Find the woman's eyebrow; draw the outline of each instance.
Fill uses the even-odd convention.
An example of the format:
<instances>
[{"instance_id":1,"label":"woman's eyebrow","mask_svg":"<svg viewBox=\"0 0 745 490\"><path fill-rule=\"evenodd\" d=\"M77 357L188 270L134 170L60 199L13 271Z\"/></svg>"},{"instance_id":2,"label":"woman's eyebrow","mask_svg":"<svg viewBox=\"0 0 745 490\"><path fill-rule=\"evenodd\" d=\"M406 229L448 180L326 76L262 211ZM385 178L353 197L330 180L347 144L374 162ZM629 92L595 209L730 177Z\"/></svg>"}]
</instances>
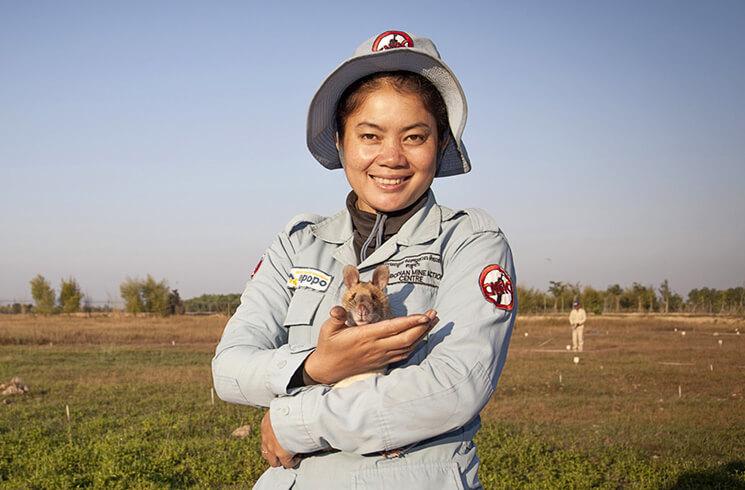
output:
<instances>
[{"instance_id":1,"label":"woman's eyebrow","mask_svg":"<svg viewBox=\"0 0 745 490\"><path fill-rule=\"evenodd\" d=\"M422 128L431 131L431 126L423 122L417 122L402 129L403 132L408 131L415 128Z\"/></svg>"},{"instance_id":2,"label":"woman's eyebrow","mask_svg":"<svg viewBox=\"0 0 745 490\"><path fill-rule=\"evenodd\" d=\"M358 128L362 126L368 126L381 131L384 129L382 127L376 124L368 122L361 122L356 125L357 129Z\"/></svg>"},{"instance_id":3,"label":"woman's eyebrow","mask_svg":"<svg viewBox=\"0 0 745 490\"><path fill-rule=\"evenodd\" d=\"M413 124L412 124L401 129L402 132L408 131L415 128L422 128L431 131L431 126L423 122L418 122ZM376 124L369 122L364 122L364 121L357 124L356 127L366 126L371 127L378 130L383 131L382 127Z\"/></svg>"}]
</instances>

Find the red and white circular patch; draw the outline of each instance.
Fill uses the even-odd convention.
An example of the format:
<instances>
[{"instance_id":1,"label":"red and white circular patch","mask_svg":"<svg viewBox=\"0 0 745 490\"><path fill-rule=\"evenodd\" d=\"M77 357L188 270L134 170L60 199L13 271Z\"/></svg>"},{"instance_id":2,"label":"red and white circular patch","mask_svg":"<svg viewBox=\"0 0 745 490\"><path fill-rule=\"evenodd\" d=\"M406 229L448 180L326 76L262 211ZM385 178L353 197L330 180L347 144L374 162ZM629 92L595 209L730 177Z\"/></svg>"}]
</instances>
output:
<instances>
[{"instance_id":1,"label":"red and white circular patch","mask_svg":"<svg viewBox=\"0 0 745 490\"><path fill-rule=\"evenodd\" d=\"M511 278L499 265L493 264L484 268L480 274L479 283L483 294L486 300L492 303L498 308L509 311L513 309L513 284Z\"/></svg>"},{"instance_id":2,"label":"red and white circular patch","mask_svg":"<svg viewBox=\"0 0 745 490\"><path fill-rule=\"evenodd\" d=\"M375 40L372 46L372 51L374 52L396 48L406 47L413 48L414 44L410 35L402 31L386 31L378 36Z\"/></svg>"}]
</instances>

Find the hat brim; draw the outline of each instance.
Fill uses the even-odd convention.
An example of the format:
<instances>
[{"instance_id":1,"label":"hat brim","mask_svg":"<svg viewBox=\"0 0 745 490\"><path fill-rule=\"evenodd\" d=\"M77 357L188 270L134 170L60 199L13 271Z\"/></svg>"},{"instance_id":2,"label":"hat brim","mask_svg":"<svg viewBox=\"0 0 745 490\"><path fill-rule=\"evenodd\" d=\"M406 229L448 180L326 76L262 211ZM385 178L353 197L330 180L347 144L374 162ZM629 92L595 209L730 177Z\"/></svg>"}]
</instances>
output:
<instances>
[{"instance_id":1,"label":"hat brim","mask_svg":"<svg viewBox=\"0 0 745 490\"><path fill-rule=\"evenodd\" d=\"M461 140L467 117L467 105L465 95L459 82L449 67L440 60L414 48L379 51L347 60L334 70L322 83L312 100L309 108L307 127L307 145L312 155L325 167L329 169L343 168L336 145L336 129L335 113L338 102L345 89L357 80L374 73L389 71L408 71L420 74L432 82L441 94L447 108L451 136L446 147L440 156L436 178L470 172L471 166L466 149Z\"/></svg>"}]
</instances>

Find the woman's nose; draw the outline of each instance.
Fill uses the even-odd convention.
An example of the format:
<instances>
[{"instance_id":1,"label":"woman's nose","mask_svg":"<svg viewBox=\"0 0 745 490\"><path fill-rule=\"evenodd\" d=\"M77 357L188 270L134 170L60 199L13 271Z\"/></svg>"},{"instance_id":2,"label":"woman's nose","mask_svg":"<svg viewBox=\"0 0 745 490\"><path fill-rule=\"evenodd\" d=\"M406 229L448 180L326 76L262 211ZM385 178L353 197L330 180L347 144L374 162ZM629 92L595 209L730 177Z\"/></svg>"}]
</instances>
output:
<instances>
[{"instance_id":1,"label":"woman's nose","mask_svg":"<svg viewBox=\"0 0 745 490\"><path fill-rule=\"evenodd\" d=\"M384 142L377 160L380 165L392 167L399 167L408 165L402 148L400 142L389 140Z\"/></svg>"}]
</instances>

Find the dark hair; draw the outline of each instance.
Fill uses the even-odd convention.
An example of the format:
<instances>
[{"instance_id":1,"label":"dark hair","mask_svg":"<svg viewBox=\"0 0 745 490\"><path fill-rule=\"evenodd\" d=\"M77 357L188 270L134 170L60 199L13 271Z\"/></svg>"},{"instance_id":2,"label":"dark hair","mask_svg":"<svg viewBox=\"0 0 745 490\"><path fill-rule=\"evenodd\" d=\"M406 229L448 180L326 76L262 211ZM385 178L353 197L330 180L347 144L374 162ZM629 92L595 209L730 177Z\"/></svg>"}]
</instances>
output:
<instances>
[{"instance_id":1,"label":"dark hair","mask_svg":"<svg viewBox=\"0 0 745 490\"><path fill-rule=\"evenodd\" d=\"M400 93L415 94L419 96L426 110L432 114L437 124L438 142L443 143L449 130L449 126L447 108L441 94L433 84L427 78L414 72L402 71L391 71L387 72L378 72L359 79L346 88L339 100L336 110L335 117L337 129L340 138L343 137L344 125L349 116L355 112L365 100L367 96L374 90L385 84L389 85Z\"/></svg>"}]
</instances>

